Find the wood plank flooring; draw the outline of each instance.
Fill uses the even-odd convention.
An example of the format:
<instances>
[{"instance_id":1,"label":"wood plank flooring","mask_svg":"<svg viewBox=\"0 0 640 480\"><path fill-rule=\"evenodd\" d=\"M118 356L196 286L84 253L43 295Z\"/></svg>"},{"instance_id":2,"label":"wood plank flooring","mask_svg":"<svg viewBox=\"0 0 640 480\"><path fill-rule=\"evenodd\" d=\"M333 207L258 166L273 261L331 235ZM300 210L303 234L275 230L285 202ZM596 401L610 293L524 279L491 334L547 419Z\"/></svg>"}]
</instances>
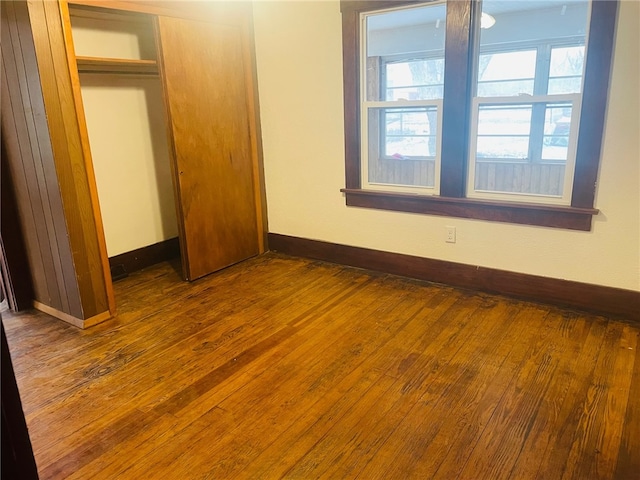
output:
<instances>
[{"instance_id":1,"label":"wood plank flooring","mask_svg":"<svg viewBox=\"0 0 640 480\"><path fill-rule=\"evenodd\" d=\"M640 479L640 385L639 326L628 322L333 265L269 253L191 283L180 282L178 266L165 262L115 283L119 314L115 319L83 331L40 313L2 314L41 479L315 479Z\"/></svg>"}]
</instances>

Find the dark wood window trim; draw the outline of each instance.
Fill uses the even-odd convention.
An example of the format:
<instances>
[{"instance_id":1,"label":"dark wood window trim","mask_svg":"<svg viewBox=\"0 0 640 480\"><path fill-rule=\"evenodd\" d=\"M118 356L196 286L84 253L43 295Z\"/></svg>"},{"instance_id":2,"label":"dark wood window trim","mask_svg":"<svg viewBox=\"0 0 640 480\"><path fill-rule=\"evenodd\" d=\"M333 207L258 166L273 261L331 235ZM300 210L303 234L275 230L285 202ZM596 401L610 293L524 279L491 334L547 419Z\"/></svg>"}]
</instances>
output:
<instances>
[{"instance_id":1,"label":"dark wood window trim","mask_svg":"<svg viewBox=\"0 0 640 480\"><path fill-rule=\"evenodd\" d=\"M595 188L600 159L608 93L618 0L592 0L583 93L583 105L588 106L582 109L571 205L564 206L488 201L465 198L471 80L472 72L469 52L473 36L471 19L480 2L473 0L448 1L445 61L445 93L443 113L442 152L440 196L417 195L362 189L361 182L359 62L360 58L360 13L425 2L412 0L386 1L342 1L345 144L345 172L346 188L341 189L349 206L438 215L589 231L593 216L599 212L594 206ZM447 90L467 92L465 96L447 96Z\"/></svg>"}]
</instances>

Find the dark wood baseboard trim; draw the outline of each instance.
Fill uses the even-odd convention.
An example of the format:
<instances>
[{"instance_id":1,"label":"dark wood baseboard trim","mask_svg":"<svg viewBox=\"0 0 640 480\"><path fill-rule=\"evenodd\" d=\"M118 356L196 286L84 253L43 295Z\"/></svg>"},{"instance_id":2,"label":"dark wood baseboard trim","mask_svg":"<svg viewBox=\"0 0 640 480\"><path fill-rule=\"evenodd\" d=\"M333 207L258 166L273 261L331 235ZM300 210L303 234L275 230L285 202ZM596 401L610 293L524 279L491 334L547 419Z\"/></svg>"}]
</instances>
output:
<instances>
[{"instance_id":1,"label":"dark wood baseboard trim","mask_svg":"<svg viewBox=\"0 0 640 480\"><path fill-rule=\"evenodd\" d=\"M180 257L179 239L176 237L164 241L111 257L109 259L113 279L115 280L124 277L128 274L164 261L171 260Z\"/></svg>"},{"instance_id":2,"label":"dark wood baseboard trim","mask_svg":"<svg viewBox=\"0 0 640 480\"><path fill-rule=\"evenodd\" d=\"M603 314L623 317L640 323L640 292L609 287L506 271L439 260L349 246L277 234L269 232L269 246L271 250L295 256L315 259L377 271L469 289L558 305Z\"/></svg>"}]
</instances>

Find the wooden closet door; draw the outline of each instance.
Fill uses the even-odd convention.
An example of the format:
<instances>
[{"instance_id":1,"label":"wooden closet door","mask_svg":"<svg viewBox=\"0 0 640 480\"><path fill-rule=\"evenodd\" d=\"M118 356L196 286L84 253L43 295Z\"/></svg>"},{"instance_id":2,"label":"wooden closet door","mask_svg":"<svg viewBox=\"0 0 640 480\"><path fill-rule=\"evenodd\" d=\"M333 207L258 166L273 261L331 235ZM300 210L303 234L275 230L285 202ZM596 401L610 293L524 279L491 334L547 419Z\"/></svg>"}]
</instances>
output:
<instances>
[{"instance_id":1,"label":"wooden closet door","mask_svg":"<svg viewBox=\"0 0 640 480\"><path fill-rule=\"evenodd\" d=\"M248 110L242 30L236 26L166 17L158 17L160 67L164 86L175 161L173 166L184 275L189 281L260 253L259 248Z\"/></svg>"}]
</instances>

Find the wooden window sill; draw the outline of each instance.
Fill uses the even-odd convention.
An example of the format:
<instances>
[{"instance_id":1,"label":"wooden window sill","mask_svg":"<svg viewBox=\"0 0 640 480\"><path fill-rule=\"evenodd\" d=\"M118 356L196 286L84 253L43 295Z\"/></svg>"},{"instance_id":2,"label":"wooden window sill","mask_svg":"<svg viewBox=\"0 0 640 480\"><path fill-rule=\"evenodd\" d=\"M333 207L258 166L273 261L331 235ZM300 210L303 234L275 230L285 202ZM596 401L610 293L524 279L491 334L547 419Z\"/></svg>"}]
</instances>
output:
<instances>
[{"instance_id":1,"label":"wooden window sill","mask_svg":"<svg viewBox=\"0 0 640 480\"><path fill-rule=\"evenodd\" d=\"M397 211L464 218L567 229L573 230L590 231L592 218L599 213L598 209L524 203L501 202L463 198L418 195L345 188L340 190L345 194L347 206L352 206Z\"/></svg>"}]
</instances>

